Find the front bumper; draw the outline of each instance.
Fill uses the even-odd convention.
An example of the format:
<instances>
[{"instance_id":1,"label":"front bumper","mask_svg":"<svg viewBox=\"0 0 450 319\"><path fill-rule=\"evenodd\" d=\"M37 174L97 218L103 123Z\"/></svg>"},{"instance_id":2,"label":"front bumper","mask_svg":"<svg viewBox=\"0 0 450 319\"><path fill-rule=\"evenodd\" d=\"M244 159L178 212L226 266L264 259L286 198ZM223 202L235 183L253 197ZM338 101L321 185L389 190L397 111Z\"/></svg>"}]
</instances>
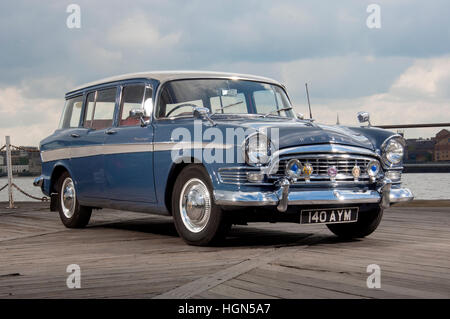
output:
<instances>
[{"instance_id":1,"label":"front bumper","mask_svg":"<svg viewBox=\"0 0 450 319\"><path fill-rule=\"evenodd\" d=\"M218 190L214 191L215 200L216 204L223 206L256 206L277 206L279 211L286 211L288 205L327 205L356 204L379 203L382 207L387 207L392 203L412 200L414 197L411 191L406 188L393 188L388 180L379 186L377 190L345 190L337 189L305 190L293 189L289 190L289 185L282 185L275 191L258 192L226 191L222 191Z\"/></svg>"}]
</instances>

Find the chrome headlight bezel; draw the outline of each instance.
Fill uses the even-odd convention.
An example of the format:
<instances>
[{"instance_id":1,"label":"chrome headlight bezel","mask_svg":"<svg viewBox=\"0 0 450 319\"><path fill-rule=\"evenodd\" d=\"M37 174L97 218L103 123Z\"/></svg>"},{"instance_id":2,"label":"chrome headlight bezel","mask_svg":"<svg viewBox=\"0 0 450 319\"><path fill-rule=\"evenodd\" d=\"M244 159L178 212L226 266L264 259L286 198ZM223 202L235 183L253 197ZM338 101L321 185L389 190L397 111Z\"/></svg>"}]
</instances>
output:
<instances>
[{"instance_id":1,"label":"chrome headlight bezel","mask_svg":"<svg viewBox=\"0 0 450 319\"><path fill-rule=\"evenodd\" d=\"M245 161L248 165L257 167L269 164L272 150L272 144L269 138L265 134L258 132L249 135L244 141L243 146L243 150ZM263 146L263 148L259 147Z\"/></svg>"},{"instance_id":2,"label":"chrome headlight bezel","mask_svg":"<svg viewBox=\"0 0 450 319\"><path fill-rule=\"evenodd\" d=\"M393 135L385 140L382 145L381 148L382 155L381 156L383 164L386 168L400 167L402 164L404 156L406 143L403 137L399 135Z\"/></svg>"}]
</instances>

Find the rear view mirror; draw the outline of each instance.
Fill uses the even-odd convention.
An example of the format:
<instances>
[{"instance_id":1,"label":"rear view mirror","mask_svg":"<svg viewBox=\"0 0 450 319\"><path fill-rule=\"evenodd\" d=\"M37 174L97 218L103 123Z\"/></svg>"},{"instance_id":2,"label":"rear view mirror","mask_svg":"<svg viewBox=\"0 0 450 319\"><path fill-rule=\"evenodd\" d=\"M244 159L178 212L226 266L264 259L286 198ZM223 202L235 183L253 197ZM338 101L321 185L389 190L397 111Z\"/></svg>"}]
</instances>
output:
<instances>
[{"instance_id":1,"label":"rear view mirror","mask_svg":"<svg viewBox=\"0 0 450 319\"><path fill-rule=\"evenodd\" d=\"M220 89L219 92L220 96L227 96L236 97L238 93L236 89Z\"/></svg>"}]
</instances>

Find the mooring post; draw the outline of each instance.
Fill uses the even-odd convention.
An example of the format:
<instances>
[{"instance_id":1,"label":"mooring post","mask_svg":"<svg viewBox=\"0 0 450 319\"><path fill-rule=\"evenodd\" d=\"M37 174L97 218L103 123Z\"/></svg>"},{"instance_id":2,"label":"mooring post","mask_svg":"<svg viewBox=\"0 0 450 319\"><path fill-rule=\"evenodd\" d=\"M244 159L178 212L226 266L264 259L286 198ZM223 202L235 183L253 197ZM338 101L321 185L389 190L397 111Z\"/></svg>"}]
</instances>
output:
<instances>
[{"instance_id":1,"label":"mooring post","mask_svg":"<svg viewBox=\"0 0 450 319\"><path fill-rule=\"evenodd\" d=\"M10 136L5 136L6 142L6 150L7 164L8 184L8 189L9 207L6 207L10 209L15 208L14 203L13 195L12 182L12 168L11 151Z\"/></svg>"}]
</instances>

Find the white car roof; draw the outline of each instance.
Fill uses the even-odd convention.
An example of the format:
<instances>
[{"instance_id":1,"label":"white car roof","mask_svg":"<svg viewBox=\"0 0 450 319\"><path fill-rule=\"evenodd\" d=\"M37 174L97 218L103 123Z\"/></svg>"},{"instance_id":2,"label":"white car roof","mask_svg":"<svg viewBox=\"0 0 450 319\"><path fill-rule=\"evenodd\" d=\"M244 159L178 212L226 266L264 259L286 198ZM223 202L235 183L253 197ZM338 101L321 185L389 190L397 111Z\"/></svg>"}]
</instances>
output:
<instances>
[{"instance_id":1,"label":"white car roof","mask_svg":"<svg viewBox=\"0 0 450 319\"><path fill-rule=\"evenodd\" d=\"M197 71L155 71L153 72L144 72L125 74L102 79L79 86L70 91L69 93L90 87L107 83L126 80L147 78L145 79L154 79L159 81L162 83L173 80L188 79L220 78L248 80L264 82L282 86L282 84L275 80L265 77L246 74L219 72Z\"/></svg>"}]
</instances>

